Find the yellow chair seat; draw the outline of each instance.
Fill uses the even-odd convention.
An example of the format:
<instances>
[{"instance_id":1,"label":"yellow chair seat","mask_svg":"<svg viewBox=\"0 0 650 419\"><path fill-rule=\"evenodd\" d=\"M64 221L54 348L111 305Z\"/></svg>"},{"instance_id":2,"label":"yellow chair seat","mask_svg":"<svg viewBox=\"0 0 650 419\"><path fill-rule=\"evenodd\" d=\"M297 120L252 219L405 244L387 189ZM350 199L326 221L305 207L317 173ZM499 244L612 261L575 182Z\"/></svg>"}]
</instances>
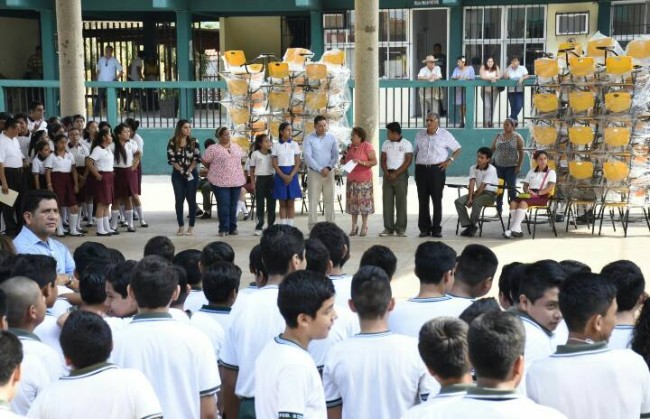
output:
<instances>
[{"instance_id":1,"label":"yellow chair seat","mask_svg":"<svg viewBox=\"0 0 650 419\"><path fill-rule=\"evenodd\" d=\"M603 164L603 171L605 179L610 182L618 182L624 180L628 177L630 171L629 167L626 163L619 161L608 161Z\"/></svg>"},{"instance_id":2,"label":"yellow chair seat","mask_svg":"<svg viewBox=\"0 0 650 419\"><path fill-rule=\"evenodd\" d=\"M270 92L268 96L269 104L271 110L280 110L289 108L290 98L288 92Z\"/></svg>"},{"instance_id":3,"label":"yellow chair seat","mask_svg":"<svg viewBox=\"0 0 650 419\"><path fill-rule=\"evenodd\" d=\"M587 45L587 56L600 58L604 58L607 50L603 49L599 49L599 47L603 47L612 48L615 46L616 42L613 38L609 37L589 41ZM606 54L611 56L611 53Z\"/></svg>"},{"instance_id":4,"label":"yellow chair seat","mask_svg":"<svg viewBox=\"0 0 650 419\"><path fill-rule=\"evenodd\" d=\"M569 94L569 102L570 106L574 112L582 112L587 111L593 109L595 102L595 97L591 92L575 91Z\"/></svg>"},{"instance_id":5,"label":"yellow chair seat","mask_svg":"<svg viewBox=\"0 0 650 419\"><path fill-rule=\"evenodd\" d=\"M558 135L557 130L553 127L549 127L535 126L532 131L533 139L540 145L545 145L543 146L555 144Z\"/></svg>"},{"instance_id":6,"label":"yellow chair seat","mask_svg":"<svg viewBox=\"0 0 650 419\"><path fill-rule=\"evenodd\" d=\"M327 63L327 64L343 66L345 62L345 51L337 49L333 49L325 52L321 58L321 62Z\"/></svg>"},{"instance_id":7,"label":"yellow chair seat","mask_svg":"<svg viewBox=\"0 0 650 419\"><path fill-rule=\"evenodd\" d=\"M533 103L538 112L544 113L556 111L559 105L557 95L552 93L542 93L533 95Z\"/></svg>"},{"instance_id":8,"label":"yellow chair seat","mask_svg":"<svg viewBox=\"0 0 650 419\"><path fill-rule=\"evenodd\" d=\"M322 109L327 107L328 99L327 94L322 92L308 92L305 96L305 105L307 109L315 110Z\"/></svg>"},{"instance_id":9,"label":"yellow chair seat","mask_svg":"<svg viewBox=\"0 0 650 419\"><path fill-rule=\"evenodd\" d=\"M610 92L605 95L605 108L612 112L623 112L629 110L632 104L632 100L630 92Z\"/></svg>"},{"instance_id":10,"label":"yellow chair seat","mask_svg":"<svg viewBox=\"0 0 650 419\"><path fill-rule=\"evenodd\" d=\"M606 58L606 70L607 74L614 75L622 75L631 72L633 68L631 56L611 56Z\"/></svg>"},{"instance_id":11,"label":"yellow chair seat","mask_svg":"<svg viewBox=\"0 0 650 419\"><path fill-rule=\"evenodd\" d=\"M570 127L568 131L569 140L572 144L577 145L587 145L591 143L594 138L594 134L593 130L589 127L581 126L576 127Z\"/></svg>"},{"instance_id":12,"label":"yellow chair seat","mask_svg":"<svg viewBox=\"0 0 650 419\"><path fill-rule=\"evenodd\" d=\"M225 51L223 56L226 63L228 67L238 67L242 66L246 63L246 59L244 51L240 50L229 50Z\"/></svg>"},{"instance_id":13,"label":"yellow chair seat","mask_svg":"<svg viewBox=\"0 0 650 419\"><path fill-rule=\"evenodd\" d=\"M310 63L305 66L306 75L308 80L321 80L327 78L327 69L326 65L318 63Z\"/></svg>"},{"instance_id":14,"label":"yellow chair seat","mask_svg":"<svg viewBox=\"0 0 650 419\"><path fill-rule=\"evenodd\" d=\"M594 166L593 162L587 161L569 161L569 173L572 178L579 180L583 180L593 178Z\"/></svg>"},{"instance_id":15,"label":"yellow chair seat","mask_svg":"<svg viewBox=\"0 0 650 419\"><path fill-rule=\"evenodd\" d=\"M227 78L226 83L227 89L230 94L234 96L240 96L247 95L249 91L249 84L247 80L236 78Z\"/></svg>"},{"instance_id":16,"label":"yellow chair seat","mask_svg":"<svg viewBox=\"0 0 650 419\"><path fill-rule=\"evenodd\" d=\"M540 58L535 60L534 67L534 73L539 77L550 78L555 77L559 75L559 67L557 59Z\"/></svg>"},{"instance_id":17,"label":"yellow chair seat","mask_svg":"<svg viewBox=\"0 0 650 419\"><path fill-rule=\"evenodd\" d=\"M248 109L231 108L228 111L231 120L233 124L238 125L247 124L250 119L250 113Z\"/></svg>"},{"instance_id":18,"label":"yellow chair seat","mask_svg":"<svg viewBox=\"0 0 650 419\"><path fill-rule=\"evenodd\" d=\"M607 127L604 131L604 143L609 146L614 147L621 147L629 145L630 135L630 129L623 127Z\"/></svg>"},{"instance_id":19,"label":"yellow chair seat","mask_svg":"<svg viewBox=\"0 0 650 419\"><path fill-rule=\"evenodd\" d=\"M639 60L643 60L650 59L650 39L637 39L629 42L626 47L626 55L630 56L635 59Z\"/></svg>"},{"instance_id":20,"label":"yellow chair seat","mask_svg":"<svg viewBox=\"0 0 650 419\"><path fill-rule=\"evenodd\" d=\"M595 66L593 57L581 57L569 56L569 70L572 75L578 77L585 77L593 75L595 72Z\"/></svg>"}]
</instances>

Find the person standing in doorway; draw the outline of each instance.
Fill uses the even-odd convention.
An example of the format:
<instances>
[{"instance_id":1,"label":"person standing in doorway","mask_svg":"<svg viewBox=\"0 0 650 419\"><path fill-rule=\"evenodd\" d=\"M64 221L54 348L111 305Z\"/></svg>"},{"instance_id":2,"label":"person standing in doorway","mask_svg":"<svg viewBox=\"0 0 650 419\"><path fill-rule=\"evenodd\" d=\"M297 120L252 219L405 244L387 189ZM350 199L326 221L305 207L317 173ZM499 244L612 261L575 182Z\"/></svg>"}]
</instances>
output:
<instances>
[{"instance_id":1,"label":"person standing in doorway","mask_svg":"<svg viewBox=\"0 0 650 419\"><path fill-rule=\"evenodd\" d=\"M109 45L105 47L104 56L100 57L98 61L96 71L97 81L106 82L111 82L121 78L123 75L123 67L113 55L114 48ZM97 117L100 116L106 93L106 88L98 88L97 95L93 110L93 116Z\"/></svg>"},{"instance_id":2,"label":"person standing in doorway","mask_svg":"<svg viewBox=\"0 0 650 419\"><path fill-rule=\"evenodd\" d=\"M461 152L461 146L451 133L439 126L439 114L429 113L426 119L426 129L421 130L416 133L414 154L415 162L415 176L419 205L418 227L420 231L419 237L426 237L430 235L434 237L442 237L441 223L442 219L442 203L443 189L445 184L447 167L452 164ZM429 200L433 202L433 221L431 216Z\"/></svg>"},{"instance_id":3,"label":"person standing in doorway","mask_svg":"<svg viewBox=\"0 0 650 419\"><path fill-rule=\"evenodd\" d=\"M419 88L419 94L422 111L422 117L426 116L427 112L431 112L438 113L439 107L439 99L442 97L441 94L442 89L428 86ZM426 65L420 69L417 78L418 80L434 82L442 78L440 67L436 65L436 60L432 55L428 55L423 62Z\"/></svg>"},{"instance_id":4,"label":"person standing in doorway","mask_svg":"<svg viewBox=\"0 0 650 419\"><path fill-rule=\"evenodd\" d=\"M303 142L303 155L308 168L308 189L309 211L308 226L310 230L317 221L318 204L322 194L326 222L334 222L334 207L335 179L334 168L338 160L338 146L336 138L331 134L327 132L327 121L324 116L319 115L314 118L314 132L308 135Z\"/></svg>"}]
</instances>

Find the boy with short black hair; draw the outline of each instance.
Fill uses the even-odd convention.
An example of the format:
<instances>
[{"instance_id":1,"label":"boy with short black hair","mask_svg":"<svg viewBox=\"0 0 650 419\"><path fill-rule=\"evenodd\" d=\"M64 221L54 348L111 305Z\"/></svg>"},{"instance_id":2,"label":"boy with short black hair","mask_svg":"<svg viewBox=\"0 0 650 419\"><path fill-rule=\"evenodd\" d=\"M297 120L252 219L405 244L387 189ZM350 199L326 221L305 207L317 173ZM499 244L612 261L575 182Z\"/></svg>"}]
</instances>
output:
<instances>
[{"instance_id":1,"label":"boy with short black hair","mask_svg":"<svg viewBox=\"0 0 650 419\"><path fill-rule=\"evenodd\" d=\"M268 274L262 260L261 246L258 242L251 250L249 254L249 272L254 275L255 281L250 283L248 287L240 290L239 295L245 294L247 295L255 291L259 288L265 285L268 279Z\"/></svg>"},{"instance_id":2,"label":"boy with short black hair","mask_svg":"<svg viewBox=\"0 0 650 419\"><path fill-rule=\"evenodd\" d=\"M602 268L601 275L608 281L613 284L617 289L616 301L617 301L616 325L609 340L608 346L613 349L628 349L630 346L635 324L635 316L639 309L644 303L646 298L645 289L645 281L643 273L639 267L633 262L628 260L619 260L609 264Z\"/></svg>"},{"instance_id":3,"label":"boy with short black hair","mask_svg":"<svg viewBox=\"0 0 650 419\"><path fill-rule=\"evenodd\" d=\"M443 316L458 317L467 306L464 300L453 298L447 294L454 282L454 268L456 261L456 252L450 247L442 242L426 241L417 247L415 255L415 274L420 282L420 289L418 294L409 300L398 303L389 319L389 326L392 331L417 338L422 327L427 321L433 318Z\"/></svg>"},{"instance_id":4,"label":"boy with short black hair","mask_svg":"<svg viewBox=\"0 0 650 419\"><path fill-rule=\"evenodd\" d=\"M214 263L224 261L234 263L235 253L232 247L228 243L221 241L215 241L206 245L201 252L200 269L204 270L210 267Z\"/></svg>"},{"instance_id":5,"label":"boy with short black hair","mask_svg":"<svg viewBox=\"0 0 650 419\"><path fill-rule=\"evenodd\" d=\"M458 258L455 270L455 280L452 288L448 293L454 298L463 300L467 307L472 303L472 299L483 297L490 291L492 284L498 265L498 260L494 252L487 247L479 244L470 244L465 247Z\"/></svg>"},{"instance_id":6,"label":"boy with short black hair","mask_svg":"<svg viewBox=\"0 0 650 419\"><path fill-rule=\"evenodd\" d=\"M569 330L569 337L566 345L560 345L554 354L533 364L527 375L526 387L529 397L537 402L557 409L572 419L597 419L650 417L650 373L643 358L630 350L611 350L606 344L616 323L616 287L597 273L574 274L564 281L560 289L559 304Z\"/></svg>"},{"instance_id":7,"label":"boy with short black hair","mask_svg":"<svg viewBox=\"0 0 650 419\"><path fill-rule=\"evenodd\" d=\"M183 268L187 277L187 283L190 288L190 290L185 299L183 307L184 310L193 313L199 310L207 302L203 296L201 280L201 270L199 266L199 263L201 259L202 251L195 249L186 249L176 254L173 259L173 263Z\"/></svg>"},{"instance_id":8,"label":"boy with short black hair","mask_svg":"<svg viewBox=\"0 0 650 419\"><path fill-rule=\"evenodd\" d=\"M380 158L380 162L383 173L383 179L382 183L383 197L384 230L379 234L383 237L395 234L401 237L406 237L407 219L408 170L413 160L413 144L402 137L402 130L399 122L391 122L386 125L387 139L382 144Z\"/></svg>"},{"instance_id":9,"label":"boy with short black hair","mask_svg":"<svg viewBox=\"0 0 650 419\"><path fill-rule=\"evenodd\" d=\"M360 260L359 268L370 265L379 267L383 269L391 280L396 271L397 259L392 250L386 246L380 245L373 245L364 252Z\"/></svg>"},{"instance_id":10,"label":"boy with short black hair","mask_svg":"<svg viewBox=\"0 0 650 419\"><path fill-rule=\"evenodd\" d=\"M107 312L110 316L121 318L129 318L133 316L137 313L137 304L134 298L128 292L128 287L132 281L137 263L131 259L123 262L113 265L108 269L106 276L106 299L105 303Z\"/></svg>"},{"instance_id":11,"label":"boy with short black hair","mask_svg":"<svg viewBox=\"0 0 650 419\"><path fill-rule=\"evenodd\" d=\"M309 238L313 238L318 239L327 247L332 267L328 275L333 282L336 289L337 301L337 306L346 306L350 296L350 287L352 276L341 272L345 263L349 258L349 254L350 250L348 242L346 242L346 234L337 224L330 222L319 222L314 225L310 232Z\"/></svg>"},{"instance_id":12,"label":"boy with short black hair","mask_svg":"<svg viewBox=\"0 0 650 419\"><path fill-rule=\"evenodd\" d=\"M334 308L335 290L332 281L323 274L311 271L297 271L288 275L280 285L277 302L279 310L286 323L284 331L267 344L258 356L255 365L255 412L258 419L326 417L327 411L321 378L307 349L312 340L326 338L337 315Z\"/></svg>"},{"instance_id":13,"label":"boy with short black hair","mask_svg":"<svg viewBox=\"0 0 650 419\"><path fill-rule=\"evenodd\" d=\"M316 272L325 275L331 270L331 264L329 252L327 248L320 239L310 238L305 241L306 270Z\"/></svg>"},{"instance_id":14,"label":"boy with short black hair","mask_svg":"<svg viewBox=\"0 0 650 419\"><path fill-rule=\"evenodd\" d=\"M144 256L157 255L171 262L172 262L175 254L175 247L172 241L166 236L155 236L148 240L144 248Z\"/></svg>"},{"instance_id":15,"label":"boy with short black hair","mask_svg":"<svg viewBox=\"0 0 650 419\"><path fill-rule=\"evenodd\" d=\"M445 418L464 419L473 419L478 417L485 419L525 418L530 419L566 419L566 416L551 408L539 405L517 393L516 388L522 379L524 370L524 350L525 332L520 320L510 312L494 312L481 315L469 325L468 338L469 359L477 375L477 387L468 389L465 397L453 403L438 406L430 411L428 418L441 419Z\"/></svg>"},{"instance_id":16,"label":"boy with short black hair","mask_svg":"<svg viewBox=\"0 0 650 419\"><path fill-rule=\"evenodd\" d=\"M466 394L468 388L472 386L472 379L468 357L467 338L468 325L459 319L448 317L439 317L425 323L420 331L418 347L420 355L430 374L441 384L441 391L436 395L431 395L427 401L410 409L403 415L401 419L423 419L428 417L428 412L436 406L452 402L461 398Z\"/></svg>"},{"instance_id":17,"label":"boy with short black hair","mask_svg":"<svg viewBox=\"0 0 650 419\"><path fill-rule=\"evenodd\" d=\"M391 333L388 324L388 317L394 306L389 278L381 268L370 266L364 266L353 276L352 284L350 308L358 314L362 333L350 337L332 346L328 354L323 374L323 383L329 418L398 418L412 406L427 399L430 394L436 394L440 387L429 374L417 351L417 341L411 337Z\"/></svg>"},{"instance_id":18,"label":"boy with short black hair","mask_svg":"<svg viewBox=\"0 0 650 419\"><path fill-rule=\"evenodd\" d=\"M469 167L469 177L468 194L461 196L455 200L455 205L458 216L459 223L464 229L460 234L467 237L473 237L478 230L477 223L484 206L495 204L499 179L498 178L496 168L491 164L492 150L488 147L482 147L477 150L476 164ZM468 215L467 208L471 208L471 215Z\"/></svg>"},{"instance_id":19,"label":"boy with short black hair","mask_svg":"<svg viewBox=\"0 0 650 419\"><path fill-rule=\"evenodd\" d=\"M107 362L113 347L111 329L99 315L86 311L77 311L70 314L62 328L61 337L61 344L67 362L72 368L70 375L62 378L45 389L35 400L28 414L29 418L65 419L77 417L93 417L111 419L123 419L162 418L162 410L158 399L149 381L140 371L120 368ZM72 394L76 395L74 403L61 403Z\"/></svg>"},{"instance_id":20,"label":"boy with short black hair","mask_svg":"<svg viewBox=\"0 0 650 419\"><path fill-rule=\"evenodd\" d=\"M516 273L516 268L523 264L519 262L512 262L512 263L504 265L501 271L498 282L498 291L499 289L498 297L500 306L506 310L515 305L515 303L511 295L512 286Z\"/></svg>"},{"instance_id":21,"label":"boy with short black hair","mask_svg":"<svg viewBox=\"0 0 650 419\"><path fill-rule=\"evenodd\" d=\"M9 404L13 399L16 394L19 382L21 379L21 363L23 360L23 352L21 343L15 335L4 330L0 330L0 418L7 419L15 419L23 417L12 413Z\"/></svg>"},{"instance_id":22,"label":"boy with short black hair","mask_svg":"<svg viewBox=\"0 0 650 419\"><path fill-rule=\"evenodd\" d=\"M138 315L134 316L133 321L115 334L115 343L112 358L115 363L122 367L139 369L149 378L162 405L164 416L171 418L189 417L216 418L217 414L215 395L219 390L220 382L215 355L210 341L202 333L191 326L178 321L174 321L168 311L171 302L177 298L179 292L178 275L171 262L159 256L146 256L137 264L132 282L128 287L128 291L136 301L138 306Z\"/></svg>"},{"instance_id":23,"label":"boy with short black hair","mask_svg":"<svg viewBox=\"0 0 650 419\"><path fill-rule=\"evenodd\" d=\"M108 268L102 263L95 262L85 268L79 279L79 293L82 299L82 303L79 310L95 313L103 318L110 327L113 333L125 326L131 320L114 317L108 317L106 314L106 302L107 298L106 289L106 275Z\"/></svg>"}]
</instances>

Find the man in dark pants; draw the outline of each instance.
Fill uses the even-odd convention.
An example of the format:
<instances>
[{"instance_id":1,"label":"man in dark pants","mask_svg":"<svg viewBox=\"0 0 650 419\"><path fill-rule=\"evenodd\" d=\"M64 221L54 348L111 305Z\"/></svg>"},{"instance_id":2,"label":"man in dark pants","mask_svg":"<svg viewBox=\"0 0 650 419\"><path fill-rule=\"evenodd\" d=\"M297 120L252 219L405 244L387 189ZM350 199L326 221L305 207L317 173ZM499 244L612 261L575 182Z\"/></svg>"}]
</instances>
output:
<instances>
[{"instance_id":1,"label":"man in dark pants","mask_svg":"<svg viewBox=\"0 0 650 419\"><path fill-rule=\"evenodd\" d=\"M421 130L416 134L414 155L415 161L415 177L418 195L419 207L418 227L420 231L420 237L425 237L431 235L435 237L442 237L441 223L442 217L442 199L446 176L446 169L457 157L461 151L461 146L453 136L446 130L439 127L439 114L428 112L426 119L426 129ZM433 204L433 221L430 212L429 198Z\"/></svg>"},{"instance_id":2,"label":"man in dark pants","mask_svg":"<svg viewBox=\"0 0 650 419\"><path fill-rule=\"evenodd\" d=\"M4 204L0 204L0 208L5 224L5 233L11 236L15 236L23 223L23 218L20 212L22 207L21 200L21 195L25 188L25 177L23 173L23 168L28 166L27 162L24 158L20 148L17 136L18 132L18 121L12 118L6 120L4 130L0 135L0 173L1 193L6 195L10 188L19 193L13 207Z\"/></svg>"}]
</instances>

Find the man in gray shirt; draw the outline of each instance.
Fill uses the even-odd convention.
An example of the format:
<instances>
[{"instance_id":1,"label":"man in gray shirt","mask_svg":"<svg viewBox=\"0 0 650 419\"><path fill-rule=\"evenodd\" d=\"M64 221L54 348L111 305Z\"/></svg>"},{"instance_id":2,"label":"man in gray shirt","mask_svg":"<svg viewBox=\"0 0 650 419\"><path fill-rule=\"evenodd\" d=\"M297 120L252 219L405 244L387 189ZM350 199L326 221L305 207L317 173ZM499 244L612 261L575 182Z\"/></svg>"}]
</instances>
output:
<instances>
[{"instance_id":1,"label":"man in gray shirt","mask_svg":"<svg viewBox=\"0 0 650 419\"><path fill-rule=\"evenodd\" d=\"M326 221L334 223L334 209L335 179L333 169L337 163L339 157L337 139L327 132L327 121L324 116L319 115L314 118L314 132L308 135L303 142L303 155L308 168L308 175L307 179L308 185L309 213L308 226L310 230L317 221L318 204L322 193Z\"/></svg>"}]
</instances>

